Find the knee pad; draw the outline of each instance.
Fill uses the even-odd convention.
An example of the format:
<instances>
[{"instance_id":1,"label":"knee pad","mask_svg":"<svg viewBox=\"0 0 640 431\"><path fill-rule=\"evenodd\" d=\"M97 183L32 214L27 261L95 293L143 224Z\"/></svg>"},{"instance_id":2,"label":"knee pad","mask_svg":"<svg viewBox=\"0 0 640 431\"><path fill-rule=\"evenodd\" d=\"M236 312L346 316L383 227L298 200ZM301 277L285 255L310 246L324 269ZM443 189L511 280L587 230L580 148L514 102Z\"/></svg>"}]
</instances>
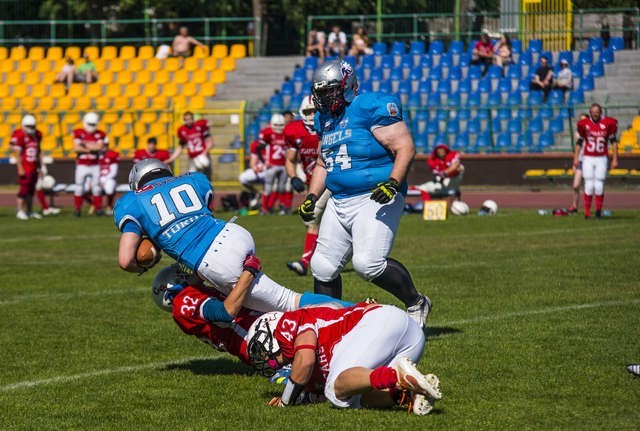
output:
<instances>
[{"instance_id":1,"label":"knee pad","mask_svg":"<svg viewBox=\"0 0 640 431\"><path fill-rule=\"evenodd\" d=\"M597 195L603 195L604 193L604 181L599 179L596 179L594 182L594 194Z\"/></svg>"},{"instance_id":2,"label":"knee pad","mask_svg":"<svg viewBox=\"0 0 640 431\"><path fill-rule=\"evenodd\" d=\"M384 256L376 257L364 254L366 255L354 255L352 258L352 262L355 272L366 280L369 281L378 277L384 270L387 264L387 260Z\"/></svg>"},{"instance_id":3,"label":"knee pad","mask_svg":"<svg viewBox=\"0 0 640 431\"><path fill-rule=\"evenodd\" d=\"M588 195L593 195L595 191L595 181L592 179L585 179L584 186L584 193Z\"/></svg>"},{"instance_id":4,"label":"knee pad","mask_svg":"<svg viewBox=\"0 0 640 431\"><path fill-rule=\"evenodd\" d=\"M313 256L310 263L311 270L314 277L315 278L322 282L328 282L335 279L340 273L342 268L331 264L331 262L323 256L316 253Z\"/></svg>"}]
</instances>

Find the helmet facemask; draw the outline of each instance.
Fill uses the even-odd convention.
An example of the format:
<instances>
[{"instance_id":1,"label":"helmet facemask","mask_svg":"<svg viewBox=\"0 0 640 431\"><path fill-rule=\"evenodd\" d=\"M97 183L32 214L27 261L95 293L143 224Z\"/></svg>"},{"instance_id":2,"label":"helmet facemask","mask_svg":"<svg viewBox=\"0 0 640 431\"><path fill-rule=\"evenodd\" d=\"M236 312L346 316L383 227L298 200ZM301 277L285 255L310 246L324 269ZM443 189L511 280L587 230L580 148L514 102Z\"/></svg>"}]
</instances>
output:
<instances>
[{"instance_id":1,"label":"helmet facemask","mask_svg":"<svg viewBox=\"0 0 640 431\"><path fill-rule=\"evenodd\" d=\"M346 102L344 98L344 88L343 83L339 82L327 83L322 82L320 83L314 83L313 94L313 101L318 111L326 114L330 114L337 117L344 109Z\"/></svg>"},{"instance_id":2,"label":"helmet facemask","mask_svg":"<svg viewBox=\"0 0 640 431\"><path fill-rule=\"evenodd\" d=\"M281 366L277 360L280 349L278 343L275 339L267 319L261 318L256 324L255 332L248 342L247 347L247 351L250 362L258 372L265 377L272 377Z\"/></svg>"}]
</instances>

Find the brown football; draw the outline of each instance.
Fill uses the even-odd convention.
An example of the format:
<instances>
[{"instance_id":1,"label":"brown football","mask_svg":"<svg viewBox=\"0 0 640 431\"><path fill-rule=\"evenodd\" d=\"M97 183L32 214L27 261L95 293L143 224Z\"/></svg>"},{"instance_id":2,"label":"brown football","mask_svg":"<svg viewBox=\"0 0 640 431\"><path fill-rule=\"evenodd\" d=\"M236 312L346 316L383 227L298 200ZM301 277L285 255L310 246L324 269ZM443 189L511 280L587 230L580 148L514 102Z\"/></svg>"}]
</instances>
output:
<instances>
[{"instance_id":1,"label":"brown football","mask_svg":"<svg viewBox=\"0 0 640 431\"><path fill-rule=\"evenodd\" d=\"M154 245L149 239L145 238L140 241L136 253L136 261L139 266L145 268L152 266L156 263L157 257L159 252Z\"/></svg>"}]
</instances>

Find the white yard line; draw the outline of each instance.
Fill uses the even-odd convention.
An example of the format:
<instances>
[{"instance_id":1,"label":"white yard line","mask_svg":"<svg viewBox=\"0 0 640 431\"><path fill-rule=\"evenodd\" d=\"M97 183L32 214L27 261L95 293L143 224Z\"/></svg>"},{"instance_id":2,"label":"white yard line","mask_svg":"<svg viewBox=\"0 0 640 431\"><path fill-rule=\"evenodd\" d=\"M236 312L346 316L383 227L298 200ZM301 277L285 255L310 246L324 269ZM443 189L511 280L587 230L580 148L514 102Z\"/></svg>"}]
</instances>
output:
<instances>
[{"instance_id":1,"label":"white yard line","mask_svg":"<svg viewBox=\"0 0 640 431\"><path fill-rule=\"evenodd\" d=\"M26 388L30 388L52 384L63 384L83 379L113 374L134 372L144 370L163 367L173 364L183 364L195 360L202 360L211 359L211 356L203 356L178 359L167 362L159 362L92 371L73 375L52 377L52 378L19 382L3 386L0 386L0 392L6 392ZM577 304L564 306L548 307L534 310L490 315L477 317L478 318L435 322L431 322L435 326L447 326L471 324L493 321L525 316L547 314L560 312L635 304L640 303L640 299L631 299L627 300L605 301L591 303ZM217 352L211 352L215 355Z\"/></svg>"}]
</instances>

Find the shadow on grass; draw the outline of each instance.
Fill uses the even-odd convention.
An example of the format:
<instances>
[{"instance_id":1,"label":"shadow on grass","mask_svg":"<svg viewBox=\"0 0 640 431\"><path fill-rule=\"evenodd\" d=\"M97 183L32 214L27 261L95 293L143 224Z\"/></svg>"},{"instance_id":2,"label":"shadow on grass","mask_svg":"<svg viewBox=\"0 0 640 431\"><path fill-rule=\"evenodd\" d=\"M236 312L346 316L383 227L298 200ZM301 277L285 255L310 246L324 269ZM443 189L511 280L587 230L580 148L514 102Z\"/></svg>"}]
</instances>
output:
<instances>
[{"instance_id":1,"label":"shadow on grass","mask_svg":"<svg viewBox=\"0 0 640 431\"><path fill-rule=\"evenodd\" d=\"M461 329L449 327L435 327L427 326L424 330L427 339L433 339L438 338L449 335L460 333L462 333Z\"/></svg>"},{"instance_id":2,"label":"shadow on grass","mask_svg":"<svg viewBox=\"0 0 640 431\"><path fill-rule=\"evenodd\" d=\"M246 365L230 359L224 358L217 358L213 359L197 359L178 364L168 364L162 371L183 370L190 371L194 374L199 375L250 375L254 374L253 369Z\"/></svg>"}]
</instances>

